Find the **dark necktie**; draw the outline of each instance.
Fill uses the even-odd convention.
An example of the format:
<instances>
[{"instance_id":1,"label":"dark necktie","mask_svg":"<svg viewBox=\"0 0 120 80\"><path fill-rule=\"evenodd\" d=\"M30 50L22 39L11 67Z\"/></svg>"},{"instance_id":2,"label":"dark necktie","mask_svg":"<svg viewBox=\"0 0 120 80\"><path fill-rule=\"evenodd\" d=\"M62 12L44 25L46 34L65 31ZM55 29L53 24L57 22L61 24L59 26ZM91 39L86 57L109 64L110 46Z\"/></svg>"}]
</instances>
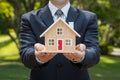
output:
<instances>
[{"instance_id":1,"label":"dark necktie","mask_svg":"<svg viewBox=\"0 0 120 80\"><path fill-rule=\"evenodd\" d=\"M57 16L57 18L62 17L64 15L62 11L59 9L55 12L55 16Z\"/></svg>"}]
</instances>

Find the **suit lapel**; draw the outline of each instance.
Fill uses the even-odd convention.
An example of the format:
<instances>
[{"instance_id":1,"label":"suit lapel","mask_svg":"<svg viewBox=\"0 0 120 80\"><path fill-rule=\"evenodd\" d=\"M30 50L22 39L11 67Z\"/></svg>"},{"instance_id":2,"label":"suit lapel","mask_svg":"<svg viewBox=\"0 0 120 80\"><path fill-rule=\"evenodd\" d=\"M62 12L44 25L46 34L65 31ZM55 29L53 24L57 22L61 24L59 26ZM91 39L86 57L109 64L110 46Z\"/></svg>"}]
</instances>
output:
<instances>
[{"instance_id":1,"label":"suit lapel","mask_svg":"<svg viewBox=\"0 0 120 80\"><path fill-rule=\"evenodd\" d=\"M76 8L70 7L66 21L67 23L72 22L74 22L74 29L78 32L80 28L82 26L82 22L83 24L85 20L84 21L84 16L80 10L79 12ZM43 23L48 27L54 23L54 21L51 13L49 9L48 5L46 6L42 9L41 10L39 14L41 19L42 19ZM79 21L78 22L78 20L79 20Z\"/></svg>"},{"instance_id":2,"label":"suit lapel","mask_svg":"<svg viewBox=\"0 0 120 80\"><path fill-rule=\"evenodd\" d=\"M85 16L82 11L79 10L75 8L71 7L70 8L68 14L68 16L66 20L67 23L72 22L74 22L74 28L79 34L79 30L85 25L82 24L84 24L86 20L85 21Z\"/></svg>"},{"instance_id":3,"label":"suit lapel","mask_svg":"<svg viewBox=\"0 0 120 80\"><path fill-rule=\"evenodd\" d=\"M54 22L53 19L52 15L48 7L48 5L44 7L41 12L42 12L41 15L42 13L41 17L46 26L48 27Z\"/></svg>"},{"instance_id":4,"label":"suit lapel","mask_svg":"<svg viewBox=\"0 0 120 80\"><path fill-rule=\"evenodd\" d=\"M42 9L40 14L41 16L42 21L44 22L47 27L48 27L53 23L54 23L52 15L48 7L48 5L46 6ZM74 22L75 23L78 17L77 9L72 7L70 7L66 21L67 23L72 22Z\"/></svg>"},{"instance_id":5,"label":"suit lapel","mask_svg":"<svg viewBox=\"0 0 120 80\"><path fill-rule=\"evenodd\" d=\"M77 18L78 14L76 8L70 7L66 21L67 22L75 22Z\"/></svg>"}]
</instances>

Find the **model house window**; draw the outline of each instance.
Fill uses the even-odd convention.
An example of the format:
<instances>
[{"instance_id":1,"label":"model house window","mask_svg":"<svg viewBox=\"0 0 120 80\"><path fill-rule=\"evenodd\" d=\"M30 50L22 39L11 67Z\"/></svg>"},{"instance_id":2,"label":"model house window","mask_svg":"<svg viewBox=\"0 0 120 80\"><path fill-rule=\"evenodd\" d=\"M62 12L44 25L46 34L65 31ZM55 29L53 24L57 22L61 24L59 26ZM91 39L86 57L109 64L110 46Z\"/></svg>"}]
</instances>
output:
<instances>
[{"instance_id":1,"label":"model house window","mask_svg":"<svg viewBox=\"0 0 120 80\"><path fill-rule=\"evenodd\" d=\"M73 45L72 44L72 43L71 39L66 39L65 44L67 46Z\"/></svg>"},{"instance_id":2,"label":"model house window","mask_svg":"<svg viewBox=\"0 0 120 80\"><path fill-rule=\"evenodd\" d=\"M54 39L49 39L49 46L54 45Z\"/></svg>"},{"instance_id":3,"label":"model house window","mask_svg":"<svg viewBox=\"0 0 120 80\"><path fill-rule=\"evenodd\" d=\"M63 33L63 29L61 28L57 28L57 35L62 35Z\"/></svg>"}]
</instances>

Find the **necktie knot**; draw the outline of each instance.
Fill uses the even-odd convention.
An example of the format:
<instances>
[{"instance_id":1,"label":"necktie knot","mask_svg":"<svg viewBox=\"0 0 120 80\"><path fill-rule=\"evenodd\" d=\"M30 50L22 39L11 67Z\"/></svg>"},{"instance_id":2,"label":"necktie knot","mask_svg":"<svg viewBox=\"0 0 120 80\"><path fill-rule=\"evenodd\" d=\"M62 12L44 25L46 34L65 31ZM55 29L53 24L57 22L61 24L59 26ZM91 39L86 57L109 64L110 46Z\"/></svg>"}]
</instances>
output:
<instances>
[{"instance_id":1,"label":"necktie knot","mask_svg":"<svg viewBox=\"0 0 120 80\"><path fill-rule=\"evenodd\" d=\"M57 18L58 18L63 16L63 12L59 9L55 12L55 16L57 16Z\"/></svg>"}]
</instances>

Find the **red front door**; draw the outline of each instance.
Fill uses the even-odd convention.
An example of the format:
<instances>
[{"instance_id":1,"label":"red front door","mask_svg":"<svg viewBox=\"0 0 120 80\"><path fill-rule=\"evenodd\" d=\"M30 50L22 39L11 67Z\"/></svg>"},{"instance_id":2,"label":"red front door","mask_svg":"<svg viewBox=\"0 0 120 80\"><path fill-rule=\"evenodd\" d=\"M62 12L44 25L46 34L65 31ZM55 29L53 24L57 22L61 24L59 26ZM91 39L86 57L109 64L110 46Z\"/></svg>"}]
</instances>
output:
<instances>
[{"instance_id":1,"label":"red front door","mask_svg":"<svg viewBox=\"0 0 120 80\"><path fill-rule=\"evenodd\" d=\"M59 52L61 50L63 50L63 41L62 40L58 40L57 45L58 43L58 48Z\"/></svg>"}]
</instances>

